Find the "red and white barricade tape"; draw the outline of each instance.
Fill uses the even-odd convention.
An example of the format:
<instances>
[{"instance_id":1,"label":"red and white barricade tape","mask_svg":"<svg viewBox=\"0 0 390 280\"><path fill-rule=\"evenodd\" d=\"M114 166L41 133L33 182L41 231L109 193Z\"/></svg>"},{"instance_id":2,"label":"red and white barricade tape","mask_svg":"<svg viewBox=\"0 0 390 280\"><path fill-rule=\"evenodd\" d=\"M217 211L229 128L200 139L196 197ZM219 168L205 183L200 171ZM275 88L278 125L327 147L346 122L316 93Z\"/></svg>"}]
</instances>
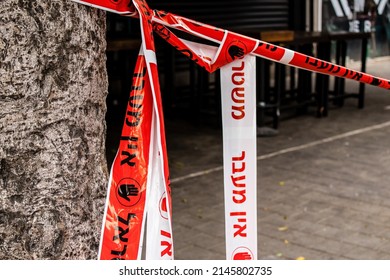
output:
<instances>
[{"instance_id":1,"label":"red and white barricade tape","mask_svg":"<svg viewBox=\"0 0 390 280\"><path fill-rule=\"evenodd\" d=\"M256 144L256 75L256 58L250 54L221 68L221 92L222 104L223 138L224 178L226 250L226 258L234 260L247 260L257 259L257 210L256 199L257 195Z\"/></svg>"},{"instance_id":2,"label":"red and white barricade tape","mask_svg":"<svg viewBox=\"0 0 390 280\"><path fill-rule=\"evenodd\" d=\"M84 4L127 16L140 18L142 37L142 45L135 71L119 148L111 170L107 200L102 230L102 236L99 257L103 259L141 259L144 230L147 223L146 244L146 259L174 259L173 250L171 216L171 200L162 106L153 36L153 30L174 47L210 73L221 68L221 87L223 130L226 240L226 258L236 260L248 260L257 258L256 175L256 83L255 55L273 61L315 72L354 80L383 88L390 89L390 81L328 62L262 41L194 21L174 14L150 9L144 0L71 0ZM197 43L179 38L173 31L177 29L220 45L218 47Z\"/></svg>"},{"instance_id":3,"label":"red and white barricade tape","mask_svg":"<svg viewBox=\"0 0 390 280\"><path fill-rule=\"evenodd\" d=\"M143 38L143 42L137 63L121 138L120 146L112 167L109 183L108 198L104 217L100 250L100 259L141 259L144 231L147 219L146 259L173 259L173 249L171 219L171 203L168 162L167 158L161 96L158 78L156 59L149 14L145 7L136 3L136 8L140 17ZM106 7L111 9L112 5Z\"/></svg>"}]
</instances>

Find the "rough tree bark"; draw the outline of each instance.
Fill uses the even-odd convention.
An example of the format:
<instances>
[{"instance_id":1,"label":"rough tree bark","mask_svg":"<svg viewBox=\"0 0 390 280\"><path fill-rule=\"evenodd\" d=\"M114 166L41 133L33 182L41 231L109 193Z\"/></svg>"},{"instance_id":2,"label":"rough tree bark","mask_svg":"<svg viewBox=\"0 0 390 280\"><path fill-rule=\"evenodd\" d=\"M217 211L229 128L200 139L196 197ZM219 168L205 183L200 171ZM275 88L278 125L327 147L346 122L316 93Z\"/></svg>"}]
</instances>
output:
<instances>
[{"instance_id":1,"label":"rough tree bark","mask_svg":"<svg viewBox=\"0 0 390 280\"><path fill-rule=\"evenodd\" d=\"M0 6L0 229L0 259L93 259L97 257L107 177L104 143L107 82L105 63L105 13L67 0L2 0Z\"/></svg>"}]
</instances>

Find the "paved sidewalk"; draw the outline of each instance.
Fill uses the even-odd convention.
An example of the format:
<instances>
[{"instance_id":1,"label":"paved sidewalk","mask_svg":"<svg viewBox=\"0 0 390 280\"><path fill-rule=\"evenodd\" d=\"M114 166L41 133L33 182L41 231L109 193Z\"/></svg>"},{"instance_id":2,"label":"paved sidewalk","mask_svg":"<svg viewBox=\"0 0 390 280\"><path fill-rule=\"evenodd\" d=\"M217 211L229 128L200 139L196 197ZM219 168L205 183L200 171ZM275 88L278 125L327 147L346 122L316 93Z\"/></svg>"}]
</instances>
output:
<instances>
[{"instance_id":1,"label":"paved sidewalk","mask_svg":"<svg viewBox=\"0 0 390 280\"><path fill-rule=\"evenodd\" d=\"M281 122L279 136L258 139L258 253L260 259L294 259L301 257L308 259L390 259L390 139L390 92L366 85L366 107L362 110L357 109L357 99L347 99L343 108L331 109L327 118L317 119L314 113ZM168 152L171 168L173 207L173 229L176 259L225 259L222 153L222 131L211 127L196 127L182 121L167 122ZM390 79L390 57L368 60L367 73ZM347 81L347 90L357 89L359 83ZM347 65L352 68L359 69L358 65Z\"/></svg>"}]
</instances>

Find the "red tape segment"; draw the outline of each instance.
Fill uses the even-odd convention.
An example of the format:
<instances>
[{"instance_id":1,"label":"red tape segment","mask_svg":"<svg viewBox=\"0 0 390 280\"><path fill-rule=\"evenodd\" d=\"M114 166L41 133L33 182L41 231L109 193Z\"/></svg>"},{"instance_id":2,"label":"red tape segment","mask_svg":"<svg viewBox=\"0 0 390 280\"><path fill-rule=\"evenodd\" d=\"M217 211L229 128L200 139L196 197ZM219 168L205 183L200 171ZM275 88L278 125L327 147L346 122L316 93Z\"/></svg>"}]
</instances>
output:
<instances>
[{"instance_id":1,"label":"red tape segment","mask_svg":"<svg viewBox=\"0 0 390 280\"><path fill-rule=\"evenodd\" d=\"M171 217L172 219L171 197L171 193L167 152L165 136L164 120L161 94L158 75L157 65L153 35L153 29L151 19L153 14L144 0L134 0L133 2L139 14L141 26L143 46L152 91L154 110L154 130L155 140L151 184L150 199L148 207L148 222L146 259L174 259ZM153 197L158 199L153 201Z\"/></svg>"},{"instance_id":2,"label":"red tape segment","mask_svg":"<svg viewBox=\"0 0 390 280\"><path fill-rule=\"evenodd\" d=\"M152 13L143 1L134 1L135 7L139 14L143 37L143 42L133 78L133 84L128 104L118 152L113 164L110 176L108 193L102 231L102 236L100 248L100 259L121 259L132 260L141 259L143 239L146 224L147 224L146 259L174 259L173 250L171 216L171 196L162 107L162 102L159 83L151 22ZM107 1L97 1L105 4L105 8L112 8ZM122 8L126 6L119 6L114 8ZM123 2L117 1L118 5Z\"/></svg>"},{"instance_id":3,"label":"red tape segment","mask_svg":"<svg viewBox=\"0 0 390 280\"><path fill-rule=\"evenodd\" d=\"M171 44L175 47L180 47L179 38L173 35L172 31L168 29L162 29L161 25L180 30L205 39L221 44L221 48L225 50L224 54L212 63L208 63L206 67L201 59L196 62L210 72L214 71L224 65L231 62L231 55L233 54L235 60L244 57L238 54L246 54L248 50L253 54L270 60L292 66L319 73L350 79L380 87L390 90L390 80L377 77L328 62L259 40L245 36L192 20L174 14L156 10L152 11L144 0L137 1L129 0L70 0L80 3L128 16L139 17L134 6L135 2L142 9L144 6L143 14L148 16L148 21L152 23L154 30ZM188 49L179 48L183 53L191 58L197 57ZM154 40L145 40L146 45ZM257 46L254 50L250 50L253 45Z\"/></svg>"},{"instance_id":4,"label":"red tape segment","mask_svg":"<svg viewBox=\"0 0 390 280\"><path fill-rule=\"evenodd\" d=\"M350 79L387 89L390 89L390 80L388 80L357 71L322 60L272 44L208 25L169 13L155 10L153 20L160 25L155 25L155 31L169 43L180 50L187 56L191 58L197 57L190 49L183 49L180 42L178 42L179 38L173 35L171 29L175 29L221 44L220 49L224 54L226 59L223 63L220 59L214 63L210 63L206 68L203 63L199 61L193 60L210 72L214 71L223 65L231 62L229 53L234 53L234 49L238 49L237 53L245 54L247 50L252 48L255 44L257 47L251 51L252 54L277 62L314 72ZM235 56L234 59L242 58L242 56ZM161 25L165 26L170 28L163 29ZM226 32L228 35L226 39Z\"/></svg>"},{"instance_id":5,"label":"red tape segment","mask_svg":"<svg viewBox=\"0 0 390 280\"><path fill-rule=\"evenodd\" d=\"M144 221L149 159L149 153L151 137L153 106L152 94L149 80L149 76L146 65L145 57L141 53L137 61L133 78L133 83L127 107L126 115L120 139L118 151L111 169L108 194L108 200L106 204L105 219L103 222L103 228L100 255L100 259L137 259L139 254Z\"/></svg>"}]
</instances>

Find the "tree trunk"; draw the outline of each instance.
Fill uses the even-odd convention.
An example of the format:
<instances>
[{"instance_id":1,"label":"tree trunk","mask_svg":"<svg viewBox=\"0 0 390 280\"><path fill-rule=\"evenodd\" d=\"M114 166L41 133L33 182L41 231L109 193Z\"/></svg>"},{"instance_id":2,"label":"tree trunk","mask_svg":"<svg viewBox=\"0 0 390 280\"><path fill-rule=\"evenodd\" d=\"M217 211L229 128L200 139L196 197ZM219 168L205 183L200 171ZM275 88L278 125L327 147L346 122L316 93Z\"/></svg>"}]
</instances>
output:
<instances>
[{"instance_id":1,"label":"tree trunk","mask_svg":"<svg viewBox=\"0 0 390 280\"><path fill-rule=\"evenodd\" d=\"M106 189L107 173L105 154L105 100L107 92L107 77L105 65L105 16L104 12L65 0L32 1L28 0L2 0L0 6L0 207L0 259L93 259L97 258Z\"/></svg>"}]
</instances>

